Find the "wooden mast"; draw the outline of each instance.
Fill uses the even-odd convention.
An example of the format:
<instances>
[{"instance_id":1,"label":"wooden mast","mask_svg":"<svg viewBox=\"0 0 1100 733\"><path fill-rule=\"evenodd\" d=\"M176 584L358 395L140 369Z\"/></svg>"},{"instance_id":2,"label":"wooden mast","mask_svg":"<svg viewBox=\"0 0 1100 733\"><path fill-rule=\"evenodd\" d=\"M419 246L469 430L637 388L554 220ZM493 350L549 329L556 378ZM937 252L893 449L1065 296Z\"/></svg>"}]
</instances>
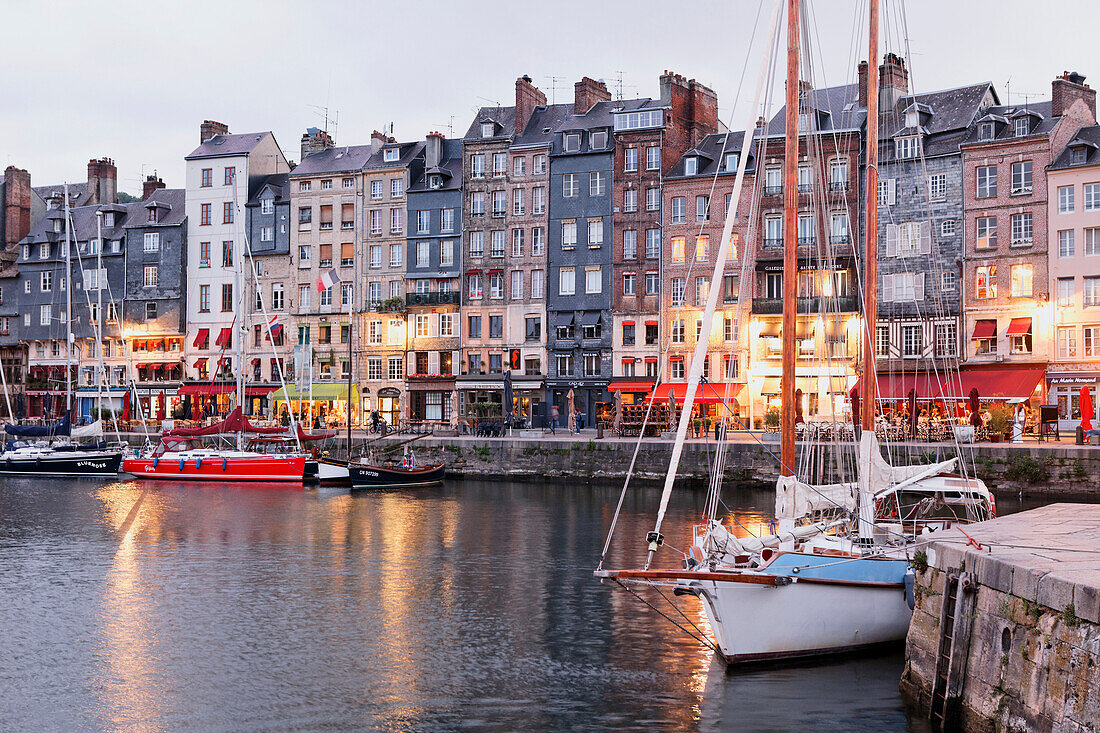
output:
<instances>
[{"instance_id":1,"label":"wooden mast","mask_svg":"<svg viewBox=\"0 0 1100 733\"><path fill-rule=\"evenodd\" d=\"M863 363L861 379L862 395L860 423L863 429L874 431L877 390L877 378L874 359L877 305L877 251L878 163L879 151L878 136L879 106L878 91L879 83L878 60L878 0L869 0L869 55L867 76L866 165L865 207L866 211L864 270L864 314Z\"/></svg>"},{"instance_id":2,"label":"wooden mast","mask_svg":"<svg viewBox=\"0 0 1100 733\"><path fill-rule=\"evenodd\" d=\"M799 49L800 45L799 24L799 0L788 0L787 21L788 41L785 111L785 143L783 179L784 207L783 241L784 245L783 273L781 413L780 475L788 477L794 474L795 459L794 432L795 406L795 364L797 359L795 338L798 272L797 265L797 224L799 197L798 184L799 118Z\"/></svg>"}]
</instances>

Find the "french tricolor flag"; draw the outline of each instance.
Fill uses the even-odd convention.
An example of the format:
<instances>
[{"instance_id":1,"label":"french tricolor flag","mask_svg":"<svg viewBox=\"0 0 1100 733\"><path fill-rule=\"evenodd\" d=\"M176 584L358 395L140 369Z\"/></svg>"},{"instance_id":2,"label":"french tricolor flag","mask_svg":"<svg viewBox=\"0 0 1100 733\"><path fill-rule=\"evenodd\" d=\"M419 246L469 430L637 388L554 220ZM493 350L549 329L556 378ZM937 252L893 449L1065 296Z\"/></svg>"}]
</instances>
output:
<instances>
[{"instance_id":1,"label":"french tricolor flag","mask_svg":"<svg viewBox=\"0 0 1100 733\"><path fill-rule=\"evenodd\" d=\"M267 325L267 334L266 339L270 341L278 338L279 334L281 333L282 325L278 321L278 315L273 315L270 319Z\"/></svg>"},{"instance_id":2,"label":"french tricolor flag","mask_svg":"<svg viewBox=\"0 0 1100 733\"><path fill-rule=\"evenodd\" d=\"M318 292L321 292L329 289L341 281L335 269L333 269L323 274L318 279L316 284Z\"/></svg>"}]
</instances>

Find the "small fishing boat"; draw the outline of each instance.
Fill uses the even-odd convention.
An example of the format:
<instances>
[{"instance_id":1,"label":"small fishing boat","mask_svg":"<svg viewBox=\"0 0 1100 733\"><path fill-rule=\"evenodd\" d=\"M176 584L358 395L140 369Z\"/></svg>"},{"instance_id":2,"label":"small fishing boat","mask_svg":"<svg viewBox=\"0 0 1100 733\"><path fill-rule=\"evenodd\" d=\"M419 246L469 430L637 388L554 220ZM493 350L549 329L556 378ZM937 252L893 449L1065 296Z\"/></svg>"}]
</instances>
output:
<instances>
[{"instance_id":1,"label":"small fishing boat","mask_svg":"<svg viewBox=\"0 0 1100 733\"><path fill-rule=\"evenodd\" d=\"M397 464L377 465L359 462L353 462L348 465L349 478L352 488L384 488L432 485L442 483L445 473L444 463L420 466L402 466Z\"/></svg>"}]
</instances>

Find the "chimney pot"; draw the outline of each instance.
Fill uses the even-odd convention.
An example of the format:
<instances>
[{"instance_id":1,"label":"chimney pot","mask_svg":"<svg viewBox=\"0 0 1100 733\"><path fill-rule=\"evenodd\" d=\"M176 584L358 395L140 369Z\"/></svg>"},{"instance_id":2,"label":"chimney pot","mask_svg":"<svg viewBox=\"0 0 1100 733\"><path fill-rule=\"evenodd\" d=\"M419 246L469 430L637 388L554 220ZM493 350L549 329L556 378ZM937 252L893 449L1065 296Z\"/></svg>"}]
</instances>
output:
<instances>
[{"instance_id":1,"label":"chimney pot","mask_svg":"<svg viewBox=\"0 0 1100 733\"><path fill-rule=\"evenodd\" d=\"M575 84L575 91L574 114L586 114L595 104L601 101L610 101L611 96L607 89L605 84L585 76Z\"/></svg>"},{"instance_id":2,"label":"chimney pot","mask_svg":"<svg viewBox=\"0 0 1100 733\"><path fill-rule=\"evenodd\" d=\"M200 126L200 144L204 143L211 138L217 135L229 133L229 129L226 124L211 120L204 120Z\"/></svg>"},{"instance_id":3,"label":"chimney pot","mask_svg":"<svg viewBox=\"0 0 1100 733\"><path fill-rule=\"evenodd\" d=\"M164 182L155 174L147 176L143 184L142 200L147 200L157 190L165 188Z\"/></svg>"}]
</instances>

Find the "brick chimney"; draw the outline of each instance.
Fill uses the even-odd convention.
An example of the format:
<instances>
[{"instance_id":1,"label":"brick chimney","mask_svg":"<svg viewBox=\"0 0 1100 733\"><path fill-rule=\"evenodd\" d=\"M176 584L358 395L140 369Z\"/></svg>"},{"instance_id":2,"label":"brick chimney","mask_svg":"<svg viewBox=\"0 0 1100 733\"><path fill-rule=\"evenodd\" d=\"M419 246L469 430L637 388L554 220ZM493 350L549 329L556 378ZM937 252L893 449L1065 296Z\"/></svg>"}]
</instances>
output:
<instances>
[{"instance_id":1,"label":"brick chimney","mask_svg":"<svg viewBox=\"0 0 1100 733\"><path fill-rule=\"evenodd\" d=\"M371 135L371 141L370 145L372 154L376 153L390 140L384 133L374 130Z\"/></svg>"},{"instance_id":2,"label":"brick chimney","mask_svg":"<svg viewBox=\"0 0 1100 733\"><path fill-rule=\"evenodd\" d=\"M670 165L689 149L699 144L705 136L718 130L717 95L713 90L695 80L666 70L659 79L660 97L662 106L668 107L670 120L666 124L667 134L663 164Z\"/></svg>"},{"instance_id":3,"label":"brick chimney","mask_svg":"<svg viewBox=\"0 0 1100 733\"><path fill-rule=\"evenodd\" d=\"M1052 81L1052 116L1061 116L1072 104L1074 100L1081 99L1089 109L1095 120L1096 112L1096 90L1091 89L1088 85L1084 83L1085 77L1077 72L1070 72L1064 71L1062 75Z\"/></svg>"},{"instance_id":4,"label":"brick chimney","mask_svg":"<svg viewBox=\"0 0 1100 733\"><path fill-rule=\"evenodd\" d=\"M443 146L444 136L440 133L436 131L432 131L426 136L425 157L425 168L429 169L437 167L442 163L443 157Z\"/></svg>"},{"instance_id":5,"label":"brick chimney","mask_svg":"<svg viewBox=\"0 0 1100 733\"><path fill-rule=\"evenodd\" d=\"M857 68L858 80L858 107L864 109L868 106L868 61L860 61Z\"/></svg>"},{"instance_id":6,"label":"brick chimney","mask_svg":"<svg viewBox=\"0 0 1100 733\"><path fill-rule=\"evenodd\" d=\"M575 92L574 113L579 115L587 113L597 102L610 100L611 96L603 82L597 81L585 76L579 82L575 83Z\"/></svg>"},{"instance_id":7,"label":"brick chimney","mask_svg":"<svg viewBox=\"0 0 1100 733\"><path fill-rule=\"evenodd\" d=\"M151 195L157 190L165 188L164 182L155 174L147 176L143 184L142 200L148 200Z\"/></svg>"},{"instance_id":8,"label":"brick chimney","mask_svg":"<svg viewBox=\"0 0 1100 733\"><path fill-rule=\"evenodd\" d=\"M3 196L0 205L3 209L3 230L0 234L2 238L1 244L4 250L14 247L30 232L31 178L29 172L9 165L4 172Z\"/></svg>"},{"instance_id":9,"label":"brick chimney","mask_svg":"<svg viewBox=\"0 0 1100 733\"><path fill-rule=\"evenodd\" d=\"M94 204L99 205L117 203L117 169L112 159L104 157L100 159L93 159L88 162L87 173L87 193L86 204Z\"/></svg>"},{"instance_id":10,"label":"brick chimney","mask_svg":"<svg viewBox=\"0 0 1100 733\"><path fill-rule=\"evenodd\" d=\"M898 100L908 93L908 73L903 59L892 53L884 54L883 64L879 68L879 108L880 114L893 110Z\"/></svg>"},{"instance_id":11,"label":"brick chimney","mask_svg":"<svg viewBox=\"0 0 1100 733\"><path fill-rule=\"evenodd\" d=\"M216 135L225 134L229 134L229 127L223 123L210 120L204 120L200 126L200 144L205 142Z\"/></svg>"},{"instance_id":12,"label":"brick chimney","mask_svg":"<svg viewBox=\"0 0 1100 733\"><path fill-rule=\"evenodd\" d=\"M544 93L535 86L529 76L525 75L516 80L515 91L515 132L517 136L523 133L535 107L547 104L547 99Z\"/></svg>"},{"instance_id":13,"label":"brick chimney","mask_svg":"<svg viewBox=\"0 0 1100 733\"><path fill-rule=\"evenodd\" d=\"M318 152L334 147L334 141L328 133L315 127L311 127L306 130L301 139L301 156L303 160L309 155Z\"/></svg>"}]
</instances>

